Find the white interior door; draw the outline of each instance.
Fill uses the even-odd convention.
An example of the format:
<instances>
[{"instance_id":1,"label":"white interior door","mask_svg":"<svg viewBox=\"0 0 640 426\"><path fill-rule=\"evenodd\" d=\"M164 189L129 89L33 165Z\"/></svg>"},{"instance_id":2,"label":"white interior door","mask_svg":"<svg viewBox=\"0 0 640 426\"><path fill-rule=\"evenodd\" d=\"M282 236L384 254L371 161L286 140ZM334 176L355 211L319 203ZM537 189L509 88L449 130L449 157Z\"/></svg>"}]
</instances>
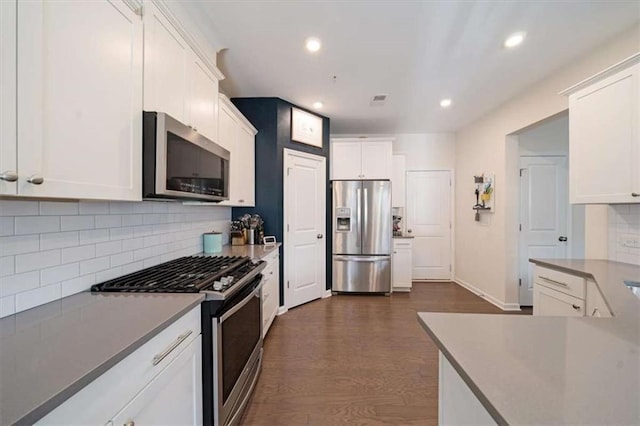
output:
<instances>
[{"instance_id":1,"label":"white interior door","mask_svg":"<svg viewBox=\"0 0 640 426\"><path fill-rule=\"evenodd\" d=\"M406 188L407 194L407 232L415 238L413 242L413 268L412 279L417 280L451 280L451 180L450 171L408 171L407 176Z\"/></svg>"},{"instance_id":2,"label":"white interior door","mask_svg":"<svg viewBox=\"0 0 640 426\"><path fill-rule=\"evenodd\" d=\"M565 258L567 253L568 207L568 195L567 160L565 156L542 156L540 157L521 157L520 164L521 169L520 190L520 224L521 228L519 245L520 283L519 302L521 306L533 306L533 266L527 259L532 258Z\"/></svg>"},{"instance_id":3,"label":"white interior door","mask_svg":"<svg viewBox=\"0 0 640 426\"><path fill-rule=\"evenodd\" d=\"M326 286L326 254L325 250L326 238L326 171L325 158L292 150L285 149L284 215L285 237L285 307L291 308L323 296Z\"/></svg>"}]
</instances>

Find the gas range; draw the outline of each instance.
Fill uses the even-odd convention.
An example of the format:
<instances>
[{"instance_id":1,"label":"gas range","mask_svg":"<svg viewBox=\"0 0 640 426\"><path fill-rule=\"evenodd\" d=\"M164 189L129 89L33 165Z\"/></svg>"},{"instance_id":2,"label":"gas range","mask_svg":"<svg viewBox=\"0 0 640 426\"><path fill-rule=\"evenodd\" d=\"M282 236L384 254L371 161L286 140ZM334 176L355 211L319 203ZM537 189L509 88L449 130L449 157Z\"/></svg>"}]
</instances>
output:
<instances>
[{"instance_id":1,"label":"gas range","mask_svg":"<svg viewBox=\"0 0 640 426\"><path fill-rule=\"evenodd\" d=\"M91 292L134 292L163 293L204 293L207 300L224 300L239 291L261 271L265 268L265 261L254 261L247 257L233 256L218 256L214 257L196 256L186 256L91 286Z\"/></svg>"}]
</instances>

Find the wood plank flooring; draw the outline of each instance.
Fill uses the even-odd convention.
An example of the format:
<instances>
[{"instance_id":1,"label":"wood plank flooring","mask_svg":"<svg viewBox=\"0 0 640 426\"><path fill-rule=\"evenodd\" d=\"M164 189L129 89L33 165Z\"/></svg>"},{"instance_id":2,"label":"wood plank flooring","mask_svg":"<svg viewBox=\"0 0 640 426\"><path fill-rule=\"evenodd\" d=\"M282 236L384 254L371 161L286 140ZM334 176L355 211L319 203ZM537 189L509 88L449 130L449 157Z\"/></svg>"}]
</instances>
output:
<instances>
[{"instance_id":1,"label":"wood plank flooring","mask_svg":"<svg viewBox=\"0 0 640 426\"><path fill-rule=\"evenodd\" d=\"M284 315L276 318L265 340L262 372L251 400L242 420L243 425L436 425L438 416L438 350L417 322L416 312L426 311L437 312L501 313L504 312L454 283L414 283L412 293L394 293L390 297L366 295L340 295L312 302L291 310Z\"/></svg>"}]
</instances>

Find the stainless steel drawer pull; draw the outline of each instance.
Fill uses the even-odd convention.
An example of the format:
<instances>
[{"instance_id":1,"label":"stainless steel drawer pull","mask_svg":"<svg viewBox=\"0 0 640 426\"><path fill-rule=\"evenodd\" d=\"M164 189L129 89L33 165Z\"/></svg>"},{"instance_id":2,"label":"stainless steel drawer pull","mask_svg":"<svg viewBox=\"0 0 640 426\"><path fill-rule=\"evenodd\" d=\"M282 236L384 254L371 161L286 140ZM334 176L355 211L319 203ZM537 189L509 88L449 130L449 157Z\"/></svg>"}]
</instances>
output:
<instances>
[{"instance_id":1,"label":"stainless steel drawer pull","mask_svg":"<svg viewBox=\"0 0 640 426\"><path fill-rule=\"evenodd\" d=\"M575 310L579 310L582 308L578 305L574 304L572 304L572 308Z\"/></svg>"},{"instance_id":2,"label":"stainless steel drawer pull","mask_svg":"<svg viewBox=\"0 0 640 426\"><path fill-rule=\"evenodd\" d=\"M161 353L153 357L153 366L158 365L165 358L185 340L194 332L192 330L188 330L177 338L174 342Z\"/></svg>"},{"instance_id":3,"label":"stainless steel drawer pull","mask_svg":"<svg viewBox=\"0 0 640 426\"><path fill-rule=\"evenodd\" d=\"M540 276L538 277L550 283L558 285L565 287L567 287L569 286L565 283L554 280L543 276Z\"/></svg>"},{"instance_id":4,"label":"stainless steel drawer pull","mask_svg":"<svg viewBox=\"0 0 640 426\"><path fill-rule=\"evenodd\" d=\"M39 185L43 183L44 182L44 178L42 176L35 174L27 178L27 182L35 185Z\"/></svg>"},{"instance_id":5,"label":"stainless steel drawer pull","mask_svg":"<svg viewBox=\"0 0 640 426\"><path fill-rule=\"evenodd\" d=\"M411 244L409 243L397 243L394 245L399 246L408 246Z\"/></svg>"},{"instance_id":6,"label":"stainless steel drawer pull","mask_svg":"<svg viewBox=\"0 0 640 426\"><path fill-rule=\"evenodd\" d=\"M640 197L640 193L632 192L632 197Z\"/></svg>"},{"instance_id":7,"label":"stainless steel drawer pull","mask_svg":"<svg viewBox=\"0 0 640 426\"><path fill-rule=\"evenodd\" d=\"M0 180L2 180L8 182L14 182L18 180L18 175L16 172L12 171L7 171L0 173Z\"/></svg>"}]
</instances>

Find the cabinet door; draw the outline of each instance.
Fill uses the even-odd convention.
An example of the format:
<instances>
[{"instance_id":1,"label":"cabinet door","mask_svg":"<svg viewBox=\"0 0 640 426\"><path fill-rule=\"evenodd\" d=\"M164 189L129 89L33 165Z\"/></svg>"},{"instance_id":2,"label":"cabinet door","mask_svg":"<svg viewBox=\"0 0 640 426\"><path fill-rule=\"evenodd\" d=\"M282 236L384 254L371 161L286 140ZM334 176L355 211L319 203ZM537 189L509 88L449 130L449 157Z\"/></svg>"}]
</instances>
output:
<instances>
[{"instance_id":1,"label":"cabinet door","mask_svg":"<svg viewBox=\"0 0 640 426\"><path fill-rule=\"evenodd\" d=\"M188 109L189 107L189 117L187 120L187 124L192 126L196 131L214 142L218 141L218 81L194 54L192 54L190 64Z\"/></svg>"},{"instance_id":2,"label":"cabinet door","mask_svg":"<svg viewBox=\"0 0 640 426\"><path fill-rule=\"evenodd\" d=\"M410 246L408 247L394 247L393 256L393 288L410 289L412 286L411 276L412 278L412 251Z\"/></svg>"},{"instance_id":3,"label":"cabinet door","mask_svg":"<svg viewBox=\"0 0 640 426\"><path fill-rule=\"evenodd\" d=\"M363 178L361 168L362 167L361 160L362 157L361 142L333 142L331 145L331 180L357 180Z\"/></svg>"},{"instance_id":4,"label":"cabinet door","mask_svg":"<svg viewBox=\"0 0 640 426\"><path fill-rule=\"evenodd\" d=\"M538 284L534 284L534 301L533 314L540 316L584 316L584 300L576 298Z\"/></svg>"},{"instance_id":5,"label":"cabinet door","mask_svg":"<svg viewBox=\"0 0 640 426\"><path fill-rule=\"evenodd\" d=\"M131 402L115 415L110 424L116 425L133 424L137 426L166 424L167 425L202 425L202 364L201 335L195 340L147 385Z\"/></svg>"},{"instance_id":6,"label":"cabinet door","mask_svg":"<svg viewBox=\"0 0 640 426\"><path fill-rule=\"evenodd\" d=\"M362 178L367 179L392 179L392 141L387 142L362 142Z\"/></svg>"},{"instance_id":7,"label":"cabinet door","mask_svg":"<svg viewBox=\"0 0 640 426\"><path fill-rule=\"evenodd\" d=\"M16 106L16 0L7 0L0 2L0 48L0 194L13 195L17 194L17 184L14 179L17 175L17 163Z\"/></svg>"},{"instance_id":8,"label":"cabinet door","mask_svg":"<svg viewBox=\"0 0 640 426\"><path fill-rule=\"evenodd\" d=\"M405 162L406 160L404 155L393 155L392 170L392 207L405 207L405 183L406 179L405 174Z\"/></svg>"},{"instance_id":9,"label":"cabinet door","mask_svg":"<svg viewBox=\"0 0 640 426\"><path fill-rule=\"evenodd\" d=\"M239 126L236 149L236 165L240 163L238 193L238 205L243 206L255 206L255 136L252 131L248 130L243 126Z\"/></svg>"},{"instance_id":10,"label":"cabinet door","mask_svg":"<svg viewBox=\"0 0 640 426\"><path fill-rule=\"evenodd\" d=\"M21 178L18 182L18 194L31 196L125 200L141 200L142 104L142 21L126 1L52 2L42 1L18 2L18 105L18 168Z\"/></svg>"},{"instance_id":11,"label":"cabinet door","mask_svg":"<svg viewBox=\"0 0 640 426\"><path fill-rule=\"evenodd\" d=\"M636 65L603 80L570 96L570 195L572 203L625 203L640 202L640 196L632 196L632 193L640 194L640 172L637 166L640 162L640 138L639 129L640 115L639 106L640 92L639 83L640 65Z\"/></svg>"},{"instance_id":12,"label":"cabinet door","mask_svg":"<svg viewBox=\"0 0 640 426\"><path fill-rule=\"evenodd\" d=\"M263 304L263 337L266 335L274 319L277 315L279 304L280 289L279 282L279 256L276 256L273 260L269 261L267 268L264 270L265 280L266 280L263 289L263 297L265 297Z\"/></svg>"},{"instance_id":13,"label":"cabinet door","mask_svg":"<svg viewBox=\"0 0 640 426\"><path fill-rule=\"evenodd\" d=\"M239 135L238 124L234 114L227 106L224 102L220 102L218 122L218 144L230 152L229 171L229 200L218 203L221 205L236 205L239 198L241 177L240 156L236 149L237 139Z\"/></svg>"},{"instance_id":14,"label":"cabinet door","mask_svg":"<svg viewBox=\"0 0 640 426\"><path fill-rule=\"evenodd\" d=\"M187 74L190 63L190 48L186 42L161 12L150 2L145 2L144 33L144 110L164 112L181 122L187 124L188 114L188 78Z\"/></svg>"}]
</instances>

